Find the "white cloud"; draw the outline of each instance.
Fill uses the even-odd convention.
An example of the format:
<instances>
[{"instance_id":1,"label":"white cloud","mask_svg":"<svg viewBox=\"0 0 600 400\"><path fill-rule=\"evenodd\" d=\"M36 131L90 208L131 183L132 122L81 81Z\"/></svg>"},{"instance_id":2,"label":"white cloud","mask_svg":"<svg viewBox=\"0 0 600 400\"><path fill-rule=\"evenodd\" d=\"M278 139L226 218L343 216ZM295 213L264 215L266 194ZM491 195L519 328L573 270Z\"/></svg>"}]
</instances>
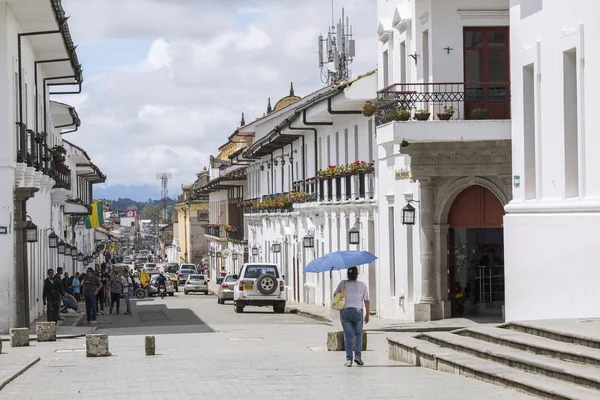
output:
<instances>
[{"instance_id":1,"label":"white cloud","mask_svg":"<svg viewBox=\"0 0 600 400\"><path fill-rule=\"evenodd\" d=\"M73 36L82 54L88 55L96 44L109 40L117 46L120 40L143 39L149 44L138 60L126 64L112 53L81 57L85 71L96 71L86 75L83 95L60 99L76 106L82 120L81 130L68 139L83 146L107 176L109 184L158 184L156 173L160 171L173 172L171 193L178 193L181 183L194 181L196 173L208 164L208 159L239 125L241 113L245 112L247 122L264 114L268 96L275 102L288 93L290 80L294 82L297 95L308 94L321 86L316 51L317 34L326 31L330 21L330 6L321 0L284 1L270 0L63 0ZM357 40L357 57L352 67L355 75L376 68L376 36L375 0L337 0L336 7L345 6ZM94 57L113 57L114 68L94 69Z\"/></svg>"}]
</instances>

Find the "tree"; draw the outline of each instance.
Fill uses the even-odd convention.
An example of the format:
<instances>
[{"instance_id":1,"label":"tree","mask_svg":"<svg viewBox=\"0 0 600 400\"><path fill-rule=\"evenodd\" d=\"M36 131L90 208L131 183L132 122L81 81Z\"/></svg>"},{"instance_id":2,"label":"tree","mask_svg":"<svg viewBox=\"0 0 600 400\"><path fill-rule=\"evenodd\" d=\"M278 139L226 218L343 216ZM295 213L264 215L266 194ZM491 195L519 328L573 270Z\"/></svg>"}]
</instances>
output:
<instances>
[{"instance_id":1,"label":"tree","mask_svg":"<svg viewBox=\"0 0 600 400\"><path fill-rule=\"evenodd\" d=\"M142 210L140 214L139 213L139 218L143 220L150 220L155 223L158 223L160 219L161 213L161 211L159 207L153 204L147 204Z\"/></svg>"}]
</instances>

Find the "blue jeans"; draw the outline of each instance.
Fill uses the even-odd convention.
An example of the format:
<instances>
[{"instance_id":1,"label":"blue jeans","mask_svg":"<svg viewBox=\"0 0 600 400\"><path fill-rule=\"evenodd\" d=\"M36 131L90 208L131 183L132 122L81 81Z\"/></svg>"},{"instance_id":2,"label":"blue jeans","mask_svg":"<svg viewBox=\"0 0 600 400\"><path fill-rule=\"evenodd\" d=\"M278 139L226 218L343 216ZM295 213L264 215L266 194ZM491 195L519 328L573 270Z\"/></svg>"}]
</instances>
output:
<instances>
[{"instance_id":1,"label":"blue jeans","mask_svg":"<svg viewBox=\"0 0 600 400\"><path fill-rule=\"evenodd\" d=\"M131 313L130 299L131 295L128 290L124 294L124 298L127 310L126 311L127 313Z\"/></svg>"},{"instance_id":2,"label":"blue jeans","mask_svg":"<svg viewBox=\"0 0 600 400\"><path fill-rule=\"evenodd\" d=\"M343 308L340 313L340 318L344 333L344 341L347 360L353 360L353 352L356 357L361 357L362 345L363 319L363 310L355 308Z\"/></svg>"},{"instance_id":3,"label":"blue jeans","mask_svg":"<svg viewBox=\"0 0 600 400\"><path fill-rule=\"evenodd\" d=\"M95 295L85 295L86 314L87 320L88 322L92 321L96 321L97 313L97 299Z\"/></svg>"}]
</instances>

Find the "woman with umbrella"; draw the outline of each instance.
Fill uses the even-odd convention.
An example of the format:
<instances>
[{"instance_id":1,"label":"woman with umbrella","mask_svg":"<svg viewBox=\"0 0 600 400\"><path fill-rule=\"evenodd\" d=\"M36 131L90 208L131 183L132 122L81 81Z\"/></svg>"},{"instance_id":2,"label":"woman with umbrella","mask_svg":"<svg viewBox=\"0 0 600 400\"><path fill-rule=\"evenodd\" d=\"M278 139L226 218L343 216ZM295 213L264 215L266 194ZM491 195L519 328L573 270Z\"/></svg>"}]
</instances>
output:
<instances>
[{"instance_id":1,"label":"woman with umbrella","mask_svg":"<svg viewBox=\"0 0 600 400\"><path fill-rule=\"evenodd\" d=\"M344 333L344 340L346 356L346 367L351 367L353 361L360 366L364 364L362 360L362 353L363 318L366 325L370 319L370 303L367 285L362 281L358 281L358 267L353 267L348 269L347 274L347 280L343 280L338 286L334 293L335 296L345 290L345 303L344 307L340 312L340 318ZM364 304L364 318L363 315L363 302Z\"/></svg>"},{"instance_id":2,"label":"woman with umbrella","mask_svg":"<svg viewBox=\"0 0 600 400\"><path fill-rule=\"evenodd\" d=\"M358 265L370 264L378 258L366 251L339 251L330 253L312 261L306 266L304 271L317 273L329 272L332 280L332 271L337 270L347 269L347 280L342 280L334 292L333 308L340 310L340 318L344 333L344 340L346 355L346 367L351 367L353 362L360 366L364 364L362 360L362 345L363 323L368 323L370 318L370 305L367 285L363 282L358 280Z\"/></svg>"}]
</instances>

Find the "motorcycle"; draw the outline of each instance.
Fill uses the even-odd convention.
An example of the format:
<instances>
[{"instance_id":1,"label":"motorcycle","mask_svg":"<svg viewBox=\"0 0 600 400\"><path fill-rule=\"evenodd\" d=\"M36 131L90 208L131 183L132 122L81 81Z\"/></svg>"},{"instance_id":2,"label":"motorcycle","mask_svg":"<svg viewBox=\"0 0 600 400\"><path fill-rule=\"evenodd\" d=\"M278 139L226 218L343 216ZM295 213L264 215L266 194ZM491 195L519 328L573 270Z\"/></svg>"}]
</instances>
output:
<instances>
[{"instance_id":1,"label":"motorcycle","mask_svg":"<svg viewBox=\"0 0 600 400\"><path fill-rule=\"evenodd\" d=\"M134 281L134 294L137 299L142 299L146 297L146 291L141 285Z\"/></svg>"},{"instance_id":2,"label":"motorcycle","mask_svg":"<svg viewBox=\"0 0 600 400\"><path fill-rule=\"evenodd\" d=\"M160 284L162 285L159 285L159 295L163 300L166 295L166 286L164 284Z\"/></svg>"}]
</instances>

